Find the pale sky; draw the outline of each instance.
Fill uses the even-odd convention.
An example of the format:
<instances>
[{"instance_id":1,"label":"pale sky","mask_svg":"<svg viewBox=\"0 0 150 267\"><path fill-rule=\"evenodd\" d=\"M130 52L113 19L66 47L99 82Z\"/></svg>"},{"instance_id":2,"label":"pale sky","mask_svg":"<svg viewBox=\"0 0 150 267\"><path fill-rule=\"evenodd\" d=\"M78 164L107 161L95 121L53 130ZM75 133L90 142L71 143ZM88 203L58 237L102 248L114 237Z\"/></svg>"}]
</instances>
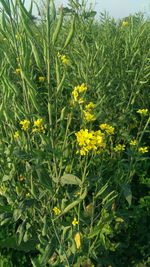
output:
<instances>
[{"instance_id":1,"label":"pale sky","mask_svg":"<svg viewBox=\"0 0 150 267\"><path fill-rule=\"evenodd\" d=\"M122 18L135 13L141 11L146 13L146 15L150 15L150 0L87 0L88 3L93 3L94 10L98 13L102 12L107 11L111 17L118 18ZM67 6L68 1L66 0L54 0L56 5L57 6L61 6L59 5L63 4L63 6ZM26 5L28 8L32 0L25 0ZM40 3L40 0L36 0L37 3ZM82 0L79 0L79 4L81 1Z\"/></svg>"}]
</instances>

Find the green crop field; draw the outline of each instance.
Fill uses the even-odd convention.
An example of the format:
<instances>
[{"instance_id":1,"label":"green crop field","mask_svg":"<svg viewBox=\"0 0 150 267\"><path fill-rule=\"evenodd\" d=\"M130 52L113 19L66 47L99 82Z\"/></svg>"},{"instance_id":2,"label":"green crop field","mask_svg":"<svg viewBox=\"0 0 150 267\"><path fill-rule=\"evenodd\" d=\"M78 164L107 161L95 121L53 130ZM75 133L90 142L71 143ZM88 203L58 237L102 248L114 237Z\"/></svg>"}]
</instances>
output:
<instances>
[{"instance_id":1,"label":"green crop field","mask_svg":"<svg viewBox=\"0 0 150 267\"><path fill-rule=\"evenodd\" d=\"M150 21L141 14L135 14L117 22L105 14L101 14L99 19L95 18L96 12L86 6L84 1L70 0L68 8L62 6L57 11L53 0L46 0L38 7L40 15L37 19L33 15L32 0L30 10L25 9L24 0L0 0L1 5L0 44L0 201L0 267L46 267L50 266L63 267L146 267L150 266L150 85Z\"/></svg>"}]
</instances>

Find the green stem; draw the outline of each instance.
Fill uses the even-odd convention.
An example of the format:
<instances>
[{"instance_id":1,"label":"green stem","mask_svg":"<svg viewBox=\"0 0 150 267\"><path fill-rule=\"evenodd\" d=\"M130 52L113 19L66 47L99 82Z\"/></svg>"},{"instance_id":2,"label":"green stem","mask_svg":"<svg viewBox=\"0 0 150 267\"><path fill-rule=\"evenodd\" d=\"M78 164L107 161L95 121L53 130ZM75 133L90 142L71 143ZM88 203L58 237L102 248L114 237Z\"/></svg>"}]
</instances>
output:
<instances>
[{"instance_id":1,"label":"green stem","mask_svg":"<svg viewBox=\"0 0 150 267\"><path fill-rule=\"evenodd\" d=\"M66 252L59 237L57 231L53 220L51 219L53 230L54 228L54 232L59 244L63 249L64 254L66 259L66 261L68 265L68 267L70 267L70 266L67 256Z\"/></svg>"},{"instance_id":2,"label":"green stem","mask_svg":"<svg viewBox=\"0 0 150 267\"><path fill-rule=\"evenodd\" d=\"M54 136L53 129L52 124L53 126L52 119L52 115L51 98L51 90L50 81L51 83L50 77L51 73L50 62L50 2L51 1L47 0L47 42L46 46L47 62L46 61L47 69L47 79L48 97L48 115L49 119L50 135L50 139L52 147L53 153L53 158L55 170L55 174L57 178L58 177L57 164L55 153Z\"/></svg>"}]
</instances>

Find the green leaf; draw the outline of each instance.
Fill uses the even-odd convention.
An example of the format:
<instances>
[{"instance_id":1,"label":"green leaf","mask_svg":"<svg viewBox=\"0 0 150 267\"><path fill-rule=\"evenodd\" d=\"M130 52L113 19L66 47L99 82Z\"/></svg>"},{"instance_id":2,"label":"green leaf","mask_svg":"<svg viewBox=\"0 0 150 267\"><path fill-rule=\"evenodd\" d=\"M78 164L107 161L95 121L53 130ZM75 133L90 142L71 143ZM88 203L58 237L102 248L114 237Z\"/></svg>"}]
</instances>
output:
<instances>
[{"instance_id":1,"label":"green leaf","mask_svg":"<svg viewBox=\"0 0 150 267\"><path fill-rule=\"evenodd\" d=\"M34 267L41 267L40 263L39 263L38 259L32 259L31 257L31 262L33 266Z\"/></svg>"},{"instance_id":2,"label":"green leaf","mask_svg":"<svg viewBox=\"0 0 150 267\"><path fill-rule=\"evenodd\" d=\"M84 17L84 18L89 19L87 18L93 17L94 18L96 16L97 12L95 11L91 11L89 12L85 12Z\"/></svg>"},{"instance_id":3,"label":"green leaf","mask_svg":"<svg viewBox=\"0 0 150 267\"><path fill-rule=\"evenodd\" d=\"M15 209L13 213L13 218L15 222L21 217L22 213L22 209Z\"/></svg>"},{"instance_id":4,"label":"green leaf","mask_svg":"<svg viewBox=\"0 0 150 267\"><path fill-rule=\"evenodd\" d=\"M0 224L1 226L5 224L9 225L7 224L10 222L10 218L6 218L0 222Z\"/></svg>"},{"instance_id":5,"label":"green leaf","mask_svg":"<svg viewBox=\"0 0 150 267\"><path fill-rule=\"evenodd\" d=\"M96 225L89 235L88 234L88 238L94 238L92 237L96 236L101 232L102 228L100 225Z\"/></svg>"},{"instance_id":6,"label":"green leaf","mask_svg":"<svg viewBox=\"0 0 150 267\"><path fill-rule=\"evenodd\" d=\"M33 238L26 242L21 242L20 246L19 244L18 246L17 240L15 236L14 236L0 240L0 248L12 248L16 250L23 251L27 252L36 250L36 248L35 247L38 241L38 239L37 238Z\"/></svg>"},{"instance_id":7,"label":"green leaf","mask_svg":"<svg viewBox=\"0 0 150 267\"><path fill-rule=\"evenodd\" d=\"M3 182L10 180L11 180L12 177L9 175L4 175L2 179Z\"/></svg>"},{"instance_id":8,"label":"green leaf","mask_svg":"<svg viewBox=\"0 0 150 267\"><path fill-rule=\"evenodd\" d=\"M79 198L68 205L62 212L62 213L57 216L56 219L58 219L58 218L66 213L76 206L84 200L86 196L88 191L87 192L87 188L85 188L82 194Z\"/></svg>"},{"instance_id":9,"label":"green leaf","mask_svg":"<svg viewBox=\"0 0 150 267\"><path fill-rule=\"evenodd\" d=\"M39 181L41 184L43 186L47 189L51 190L52 186L51 183L51 179L47 171L41 166L42 167L37 167L36 170L39 180Z\"/></svg>"},{"instance_id":10,"label":"green leaf","mask_svg":"<svg viewBox=\"0 0 150 267\"><path fill-rule=\"evenodd\" d=\"M3 205L5 206L0 206L0 213L3 212L11 212L11 206L9 205Z\"/></svg>"},{"instance_id":11,"label":"green leaf","mask_svg":"<svg viewBox=\"0 0 150 267\"><path fill-rule=\"evenodd\" d=\"M76 176L71 174L64 174L60 179L56 178L55 177L54 182L58 183L59 181L63 187L65 184L72 185L79 185L79 187L82 183L80 179Z\"/></svg>"},{"instance_id":12,"label":"green leaf","mask_svg":"<svg viewBox=\"0 0 150 267\"><path fill-rule=\"evenodd\" d=\"M40 261L41 267L45 267L50 258L53 254L56 248L56 241L55 237L53 237L50 243L46 246L45 251L43 255L41 260Z\"/></svg>"},{"instance_id":13,"label":"green leaf","mask_svg":"<svg viewBox=\"0 0 150 267\"><path fill-rule=\"evenodd\" d=\"M124 196L129 205L130 206L131 206L132 198L132 194L130 186L131 185L125 184L122 186Z\"/></svg>"},{"instance_id":14,"label":"green leaf","mask_svg":"<svg viewBox=\"0 0 150 267\"><path fill-rule=\"evenodd\" d=\"M21 224L20 224L17 230L17 236L18 236L17 240L17 244L20 245L23 239L23 237L25 233L25 221Z\"/></svg>"}]
</instances>

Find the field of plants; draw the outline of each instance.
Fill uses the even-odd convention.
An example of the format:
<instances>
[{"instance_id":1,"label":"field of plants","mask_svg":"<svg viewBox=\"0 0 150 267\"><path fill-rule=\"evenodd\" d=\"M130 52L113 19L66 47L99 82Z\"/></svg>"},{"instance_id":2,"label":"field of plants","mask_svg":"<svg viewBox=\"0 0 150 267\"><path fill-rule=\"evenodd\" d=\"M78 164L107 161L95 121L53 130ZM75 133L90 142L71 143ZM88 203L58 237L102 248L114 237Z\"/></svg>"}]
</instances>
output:
<instances>
[{"instance_id":1,"label":"field of plants","mask_svg":"<svg viewBox=\"0 0 150 267\"><path fill-rule=\"evenodd\" d=\"M0 200L0 267L146 267L150 266L150 81L150 21L141 14L135 14L117 22L105 14L100 14L99 19L95 19L96 12L86 6L84 1L70 0L68 7L61 6L57 11L53 0L46 0L39 6L34 2L40 14L36 19L33 15L33 4L27 11L23 0L0 0L1 5L0 44Z\"/></svg>"}]
</instances>

